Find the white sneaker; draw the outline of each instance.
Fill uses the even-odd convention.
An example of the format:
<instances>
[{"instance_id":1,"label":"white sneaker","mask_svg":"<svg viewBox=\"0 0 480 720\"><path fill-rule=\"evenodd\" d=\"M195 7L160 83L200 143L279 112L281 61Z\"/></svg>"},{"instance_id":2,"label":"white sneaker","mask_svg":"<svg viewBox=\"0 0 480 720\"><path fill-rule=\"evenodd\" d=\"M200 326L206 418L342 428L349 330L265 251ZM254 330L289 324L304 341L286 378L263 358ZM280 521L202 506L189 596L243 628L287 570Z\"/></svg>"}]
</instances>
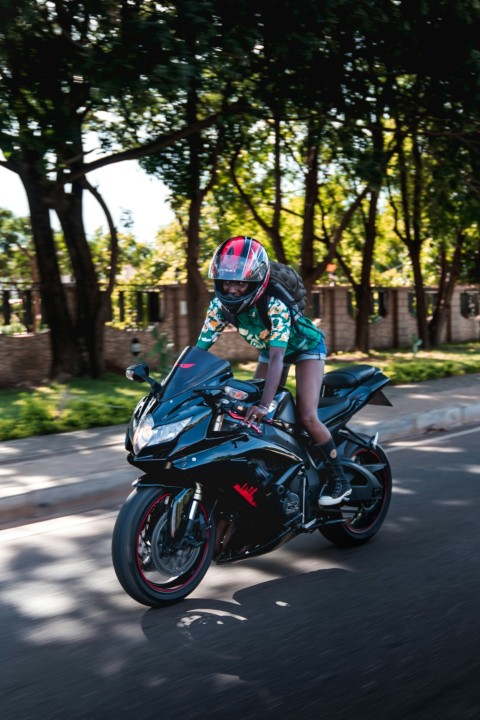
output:
<instances>
[{"instance_id":1,"label":"white sneaker","mask_svg":"<svg viewBox=\"0 0 480 720\"><path fill-rule=\"evenodd\" d=\"M330 506L339 504L347 499L352 494L352 488L348 482L342 483L341 479L336 479L333 484L333 488L331 488L332 483L328 483L323 489L318 501L319 506Z\"/></svg>"}]
</instances>

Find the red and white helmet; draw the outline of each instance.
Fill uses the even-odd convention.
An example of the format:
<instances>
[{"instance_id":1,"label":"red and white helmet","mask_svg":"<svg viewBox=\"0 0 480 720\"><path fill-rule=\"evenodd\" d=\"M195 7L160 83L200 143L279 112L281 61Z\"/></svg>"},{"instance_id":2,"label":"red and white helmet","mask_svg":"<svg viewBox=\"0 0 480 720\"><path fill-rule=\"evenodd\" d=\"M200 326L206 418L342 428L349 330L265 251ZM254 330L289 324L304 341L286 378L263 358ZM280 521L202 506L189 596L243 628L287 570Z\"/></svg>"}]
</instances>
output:
<instances>
[{"instance_id":1,"label":"red and white helmet","mask_svg":"<svg viewBox=\"0 0 480 720\"><path fill-rule=\"evenodd\" d=\"M224 307L235 315L246 310L255 305L266 289L270 276L270 265L268 255L262 244L253 238L245 236L237 236L224 241L216 250L210 264L208 277L214 280L215 293ZM224 292L223 282L228 280L247 282L251 285L248 289L246 294L240 297L236 297Z\"/></svg>"}]
</instances>

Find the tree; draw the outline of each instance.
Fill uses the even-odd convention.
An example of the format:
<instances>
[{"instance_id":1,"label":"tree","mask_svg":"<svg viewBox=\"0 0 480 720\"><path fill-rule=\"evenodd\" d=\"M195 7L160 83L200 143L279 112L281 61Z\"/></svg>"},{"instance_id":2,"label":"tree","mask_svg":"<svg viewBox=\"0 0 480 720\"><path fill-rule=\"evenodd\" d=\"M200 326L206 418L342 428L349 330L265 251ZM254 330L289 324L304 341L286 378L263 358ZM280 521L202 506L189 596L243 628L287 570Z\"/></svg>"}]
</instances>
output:
<instances>
[{"instance_id":1,"label":"tree","mask_svg":"<svg viewBox=\"0 0 480 720\"><path fill-rule=\"evenodd\" d=\"M0 33L0 102L0 142L5 158L3 166L19 175L27 194L40 279L40 286L46 318L51 331L52 357L51 375L88 373L96 377L103 369L103 326L116 271L117 245L116 231L99 194L85 179L88 172L103 165L152 153L213 121L202 119L192 128L185 128L156 137L125 151L121 148L87 164L84 134L86 128L98 125L100 114L123 109L126 115L133 97L137 107L146 108L160 88L165 101L181 92L187 69L181 62L185 49L177 36L177 15L175 11L166 12L149 2L123 3L117 7L101 2L66 4L23 0L19 3L5 2L5 17ZM102 292L83 225L83 195L86 189L93 192L106 212L111 234L110 276L107 293ZM75 280L76 303L72 314L62 285L55 241L50 222L50 210L54 210L59 217ZM181 9L189 16L194 12L194 2L184 2ZM112 134L103 136L103 150L112 149ZM63 58L61 63L51 64L51 55Z\"/></svg>"},{"instance_id":2,"label":"tree","mask_svg":"<svg viewBox=\"0 0 480 720\"><path fill-rule=\"evenodd\" d=\"M51 332L53 355L52 374L102 372L103 325L122 244L100 193L88 182L88 174L101 166L138 158L169 185L178 221L184 232L191 340L195 340L206 296L202 272L209 245L224 238L229 225L248 219L278 259L299 260L306 284L312 287L334 257L357 285L357 346L368 349L369 292L378 225L379 199L388 176L396 215L396 231L408 246L416 285L419 333L427 346L428 320L424 311L422 255L435 218L441 218L429 180L442 136L452 169L467 152L472 187L477 169L479 12L475 0L415 5L380 1L372 11L371 0L320 3L316 0L287 0L261 4L248 0L182 0L168 4L123 0L117 4L98 0L70 3L39 0L2 0L0 34L0 144L6 160L1 165L18 174L26 188L44 309ZM83 193L92 192L102 206L110 227L107 293L83 226ZM461 211L459 186L453 184L446 196L452 199L448 231L444 236L444 275L466 259L451 253L457 239L466 248L474 225ZM58 239L51 230L50 211L58 213L75 283L76 301L73 313L62 286ZM343 241L364 219L361 278L348 265ZM98 134L101 157L95 156L85 140L91 130ZM395 160L390 160L390 138L395 138ZM51 55L63 59L52 66ZM473 202L469 214L478 212Z\"/></svg>"},{"instance_id":3,"label":"tree","mask_svg":"<svg viewBox=\"0 0 480 720\"><path fill-rule=\"evenodd\" d=\"M236 117L246 103L239 100L249 69L257 35L257 20L250 12L250 1L212 0L212 2L197 6L188 23L178 24L177 31L184 48L183 61L189 70L183 93L170 103L162 105L162 115L172 129L184 124L190 127L198 126L198 130L156 155L151 155L143 160L142 164L148 171L156 174L170 190L172 205L185 236L188 317L190 342L195 343L204 317L208 296L201 270L202 214L207 199L217 183L219 165L224 146L225 123L232 114ZM202 128L198 121L203 114L214 115L218 118L217 123ZM155 131L156 117L149 124L149 132Z\"/></svg>"}]
</instances>

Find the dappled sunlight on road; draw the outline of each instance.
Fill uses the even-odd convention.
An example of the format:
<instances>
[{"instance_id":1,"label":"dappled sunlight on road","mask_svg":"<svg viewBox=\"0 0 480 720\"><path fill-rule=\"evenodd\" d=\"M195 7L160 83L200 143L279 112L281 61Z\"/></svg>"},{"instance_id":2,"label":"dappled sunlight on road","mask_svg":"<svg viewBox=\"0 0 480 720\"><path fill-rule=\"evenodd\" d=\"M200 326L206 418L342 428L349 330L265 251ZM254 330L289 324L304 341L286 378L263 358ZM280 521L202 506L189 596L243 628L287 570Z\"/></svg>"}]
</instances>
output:
<instances>
[{"instance_id":1,"label":"dappled sunlight on road","mask_svg":"<svg viewBox=\"0 0 480 720\"><path fill-rule=\"evenodd\" d=\"M464 507L468 507L472 504L470 498L466 498L463 500L434 500L434 504L441 506L450 507L457 507L459 508Z\"/></svg>"},{"instance_id":2,"label":"dappled sunlight on road","mask_svg":"<svg viewBox=\"0 0 480 720\"><path fill-rule=\"evenodd\" d=\"M429 445L425 444L427 445L416 446L411 449L417 452L430 453L435 453L436 455L445 454L452 454L460 452L460 448L453 445L444 446L436 444L434 445Z\"/></svg>"},{"instance_id":3,"label":"dappled sunlight on road","mask_svg":"<svg viewBox=\"0 0 480 720\"><path fill-rule=\"evenodd\" d=\"M465 466L466 471L475 475L480 478L480 464L478 464L472 465L467 463Z\"/></svg>"},{"instance_id":4,"label":"dappled sunlight on road","mask_svg":"<svg viewBox=\"0 0 480 720\"><path fill-rule=\"evenodd\" d=\"M464 657L474 657L478 644L472 636L471 617L479 589L475 550L479 466L471 454L460 451L459 439L442 435L392 449L393 496L389 514L378 535L362 547L341 550L316 532L302 535L268 555L226 565L212 565L198 588L182 603L153 610L136 603L122 590L111 565L110 543L117 512L96 511L0 530L0 657L5 658L1 682L15 715L2 715L2 720L34 716L40 697L46 712L37 720L63 720L67 706L69 720L142 716L147 720L160 714L167 720L177 717L202 718L209 707L208 720L219 720L235 711L237 716L279 720L294 717L301 707L304 717L318 717L318 708L331 717L362 716L362 711L380 717L385 704L392 701L404 717L415 717L417 697L429 698L432 683L444 687L451 676L450 662L453 657L459 674L464 671Z\"/></svg>"},{"instance_id":5,"label":"dappled sunlight on road","mask_svg":"<svg viewBox=\"0 0 480 720\"><path fill-rule=\"evenodd\" d=\"M108 587L108 580L112 584L111 570L101 565L97 567L93 557L86 558L79 550L79 540L91 534L90 523L73 518L63 518L2 531L0 535L7 552L2 554L0 599L3 605L7 605L26 621L22 623L20 632L26 642L38 644L70 643L94 639L96 633L95 620L98 614L98 607L83 601L85 593ZM107 523L110 527L114 518L109 518ZM6 544L17 540L17 545Z\"/></svg>"},{"instance_id":6,"label":"dappled sunlight on road","mask_svg":"<svg viewBox=\"0 0 480 720\"><path fill-rule=\"evenodd\" d=\"M40 522L0 531L0 540L5 550L0 560L0 605L4 622L0 638L3 649L14 661L2 679L7 687L15 687L18 662L37 688L40 683L49 699L49 718L60 717L72 692L73 679L88 690L77 698L77 713L70 717L104 717L98 686L109 693L110 712L122 713L138 692L150 694L150 703L158 700L156 693L168 687L167 695L162 695L162 713L177 711L178 695L174 688L187 680L192 703L201 691L228 707L228 691L235 686L243 687L239 702L249 704L253 698L263 710L282 707L283 687L278 675L268 671L269 658L283 654L286 630L284 620L300 622L298 640L309 654L317 651L308 634L319 613L327 613L338 591L348 588L348 578L359 574L352 555L335 549L316 533L293 541L287 547L268 556L228 566L212 566L198 589L184 603L152 612L130 599L119 586L110 562L110 540L116 513L97 512ZM256 663L250 664L251 648L255 648ZM328 581L328 577L337 578L340 588ZM186 657L191 664L187 672L185 665ZM48 663L43 659L48 648Z\"/></svg>"},{"instance_id":7,"label":"dappled sunlight on road","mask_svg":"<svg viewBox=\"0 0 480 720\"><path fill-rule=\"evenodd\" d=\"M65 517L1 531L0 535L4 549L0 564L1 579L0 601L15 611L20 617L33 622L34 628L27 623L22 632L24 639L36 643L54 644L59 641L71 642L91 639L95 636L100 610L109 608L114 612L127 609L139 612L142 608L124 594L115 576L110 562L110 537L116 515L112 514ZM351 574L356 569L328 544L321 553L323 540L316 533L315 536L294 540L283 552L228 566L212 566L203 582L194 594L231 600L234 594L241 588L275 579L292 577L321 570L340 570ZM136 637L124 626L109 628L116 638L128 641ZM96 596L96 603L84 602L85 596ZM294 549L299 542L304 552ZM109 623L108 614L101 622ZM91 536L94 525L97 533Z\"/></svg>"},{"instance_id":8,"label":"dappled sunlight on road","mask_svg":"<svg viewBox=\"0 0 480 720\"><path fill-rule=\"evenodd\" d=\"M394 494L401 495L414 495L415 491L411 489L405 488L394 484L392 489L392 493Z\"/></svg>"}]
</instances>

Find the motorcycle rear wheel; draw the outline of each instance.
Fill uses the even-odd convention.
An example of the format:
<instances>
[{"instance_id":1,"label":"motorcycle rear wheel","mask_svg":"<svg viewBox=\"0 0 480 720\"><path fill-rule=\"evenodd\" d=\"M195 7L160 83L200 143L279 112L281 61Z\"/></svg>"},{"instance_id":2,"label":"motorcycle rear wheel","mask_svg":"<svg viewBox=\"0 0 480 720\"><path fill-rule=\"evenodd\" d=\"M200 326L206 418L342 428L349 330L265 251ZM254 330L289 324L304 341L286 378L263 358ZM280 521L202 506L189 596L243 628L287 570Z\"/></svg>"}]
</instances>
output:
<instances>
[{"instance_id":1,"label":"motorcycle rear wheel","mask_svg":"<svg viewBox=\"0 0 480 720\"><path fill-rule=\"evenodd\" d=\"M346 503L332 513L336 516L343 518L344 522L319 528L322 535L338 547L353 547L363 544L372 538L380 529L387 515L392 495L392 471L386 453L378 444L376 447L359 447L351 454L351 460L370 469L380 483L382 490L381 497L366 502Z\"/></svg>"},{"instance_id":2,"label":"motorcycle rear wheel","mask_svg":"<svg viewBox=\"0 0 480 720\"><path fill-rule=\"evenodd\" d=\"M128 497L120 511L115 524L112 540L112 561L118 580L126 592L137 602L152 607L160 607L173 604L184 599L198 586L209 568L213 556L215 536L215 526L213 517L205 502L200 501L192 536L172 539L169 532L169 506L174 494L166 488L152 488L137 488Z\"/></svg>"}]
</instances>

